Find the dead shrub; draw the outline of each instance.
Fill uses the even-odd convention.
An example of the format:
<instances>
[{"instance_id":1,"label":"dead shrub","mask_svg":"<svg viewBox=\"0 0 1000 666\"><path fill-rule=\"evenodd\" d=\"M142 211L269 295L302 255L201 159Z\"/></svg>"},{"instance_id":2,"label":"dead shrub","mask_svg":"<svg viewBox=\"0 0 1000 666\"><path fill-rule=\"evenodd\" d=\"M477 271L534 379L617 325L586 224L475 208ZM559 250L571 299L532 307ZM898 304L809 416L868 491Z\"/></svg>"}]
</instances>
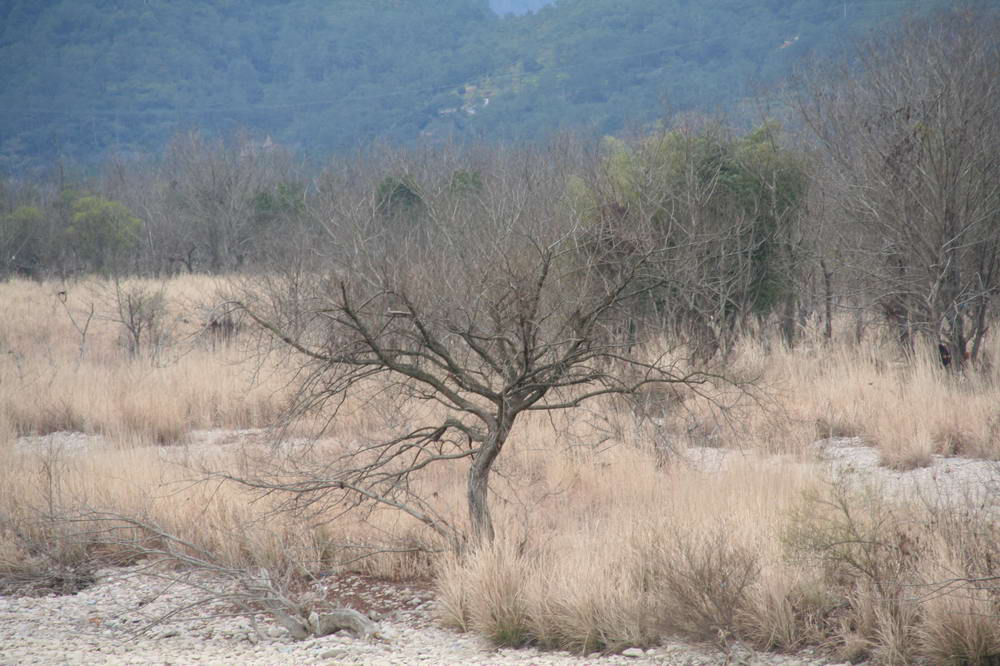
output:
<instances>
[{"instance_id":1,"label":"dead shrub","mask_svg":"<svg viewBox=\"0 0 1000 666\"><path fill-rule=\"evenodd\" d=\"M855 660L870 657L879 663L902 664L924 659L943 664L986 664L997 658L1000 633L1000 531L995 520L995 502L984 496L936 506L890 499L883 489L873 485L858 487L843 481L830 486L824 494L805 496L803 505L794 513L785 543L790 555L820 565L828 592L846 601L846 605L831 608L824 622L839 659Z\"/></svg>"},{"instance_id":2,"label":"dead shrub","mask_svg":"<svg viewBox=\"0 0 1000 666\"><path fill-rule=\"evenodd\" d=\"M897 512L883 497L881 490L872 484L858 490L851 487L845 479L829 485L825 493L809 492L804 495L802 504L793 512L784 540L793 555L817 561L822 565L829 581L839 585L861 580L871 584L884 595L898 584L901 574L912 565L915 553L913 542Z\"/></svg>"},{"instance_id":3,"label":"dead shrub","mask_svg":"<svg viewBox=\"0 0 1000 666\"><path fill-rule=\"evenodd\" d=\"M50 594L65 595L74 594L94 583L96 569L101 565L96 542L87 535L54 517L43 515L21 503L8 504L0 519L0 595L41 595Z\"/></svg>"},{"instance_id":4,"label":"dead shrub","mask_svg":"<svg viewBox=\"0 0 1000 666\"><path fill-rule=\"evenodd\" d=\"M169 342L171 336L166 324L168 309L165 286L161 285L154 289L139 281L123 282L115 279L112 292L103 297L107 304L107 311L100 314L100 318L116 323L120 328L120 343L130 358L136 358L144 355L155 359Z\"/></svg>"},{"instance_id":5,"label":"dead shrub","mask_svg":"<svg viewBox=\"0 0 1000 666\"><path fill-rule=\"evenodd\" d=\"M670 537L662 555L667 561L662 569L663 620L669 630L699 639L711 639L723 634L730 634L738 625L737 618L746 613L749 607L749 593L761 574L759 557L748 547L732 538L731 530L723 526L684 533L678 532Z\"/></svg>"},{"instance_id":6,"label":"dead shrub","mask_svg":"<svg viewBox=\"0 0 1000 666\"><path fill-rule=\"evenodd\" d=\"M761 577L760 583L751 589L748 603L738 619L739 633L761 649L788 652L795 652L808 645L821 644L828 633L827 620L842 602L824 584L821 578L794 568L785 568Z\"/></svg>"},{"instance_id":7,"label":"dead shrub","mask_svg":"<svg viewBox=\"0 0 1000 666\"><path fill-rule=\"evenodd\" d=\"M816 436L821 439L840 438L851 438L860 437L864 435L863 427L855 420L842 413L828 415L816 417Z\"/></svg>"}]
</instances>

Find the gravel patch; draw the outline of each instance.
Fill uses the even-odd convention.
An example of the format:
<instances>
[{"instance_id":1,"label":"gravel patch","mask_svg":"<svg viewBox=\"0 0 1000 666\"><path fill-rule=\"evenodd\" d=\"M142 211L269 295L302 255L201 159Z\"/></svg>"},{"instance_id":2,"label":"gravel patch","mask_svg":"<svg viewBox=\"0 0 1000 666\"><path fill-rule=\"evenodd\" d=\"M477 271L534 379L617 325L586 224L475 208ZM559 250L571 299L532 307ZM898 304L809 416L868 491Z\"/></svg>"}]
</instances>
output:
<instances>
[{"instance_id":1,"label":"gravel patch","mask_svg":"<svg viewBox=\"0 0 1000 666\"><path fill-rule=\"evenodd\" d=\"M81 432L61 431L39 436L27 436L18 438L14 445L14 450L23 453L58 453L81 454L91 450L107 446L107 441L104 437L97 435L89 435Z\"/></svg>"},{"instance_id":2,"label":"gravel patch","mask_svg":"<svg viewBox=\"0 0 1000 666\"><path fill-rule=\"evenodd\" d=\"M875 483L884 494L897 499L917 499L934 506L956 506L981 503L984 498L997 497L1000 492L1000 462L978 459L932 455L930 465L909 470L895 470L882 466L879 450L865 444L862 438L832 438L817 442L813 445L822 461L826 463L833 477L856 483Z\"/></svg>"},{"instance_id":3,"label":"gravel patch","mask_svg":"<svg viewBox=\"0 0 1000 666\"><path fill-rule=\"evenodd\" d=\"M0 664L256 664L387 664L617 665L682 664L688 666L720 666L724 664L810 666L827 663L807 655L793 656L758 654L738 645L724 651L672 642L649 651L633 647L615 655L581 655L525 649L495 649L478 636L456 633L435 625L432 593L425 587L390 583L356 575L330 576L317 584L319 594L366 610L378 623L378 637L364 641L344 632L311 640L293 641L284 630L262 615L252 621L231 615L232 607L219 601L150 625L158 617L196 601L205 595L198 587L211 585L207 573L189 581L197 585L176 584L135 567L101 571L96 584L72 596L0 597Z\"/></svg>"}]
</instances>

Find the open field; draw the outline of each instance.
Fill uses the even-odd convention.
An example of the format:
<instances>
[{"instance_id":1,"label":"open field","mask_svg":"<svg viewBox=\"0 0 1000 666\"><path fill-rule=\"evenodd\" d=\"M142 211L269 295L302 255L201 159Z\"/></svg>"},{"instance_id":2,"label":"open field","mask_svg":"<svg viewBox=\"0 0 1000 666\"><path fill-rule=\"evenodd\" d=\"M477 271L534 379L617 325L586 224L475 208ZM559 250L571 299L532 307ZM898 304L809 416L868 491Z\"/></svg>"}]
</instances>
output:
<instances>
[{"instance_id":1,"label":"open field","mask_svg":"<svg viewBox=\"0 0 1000 666\"><path fill-rule=\"evenodd\" d=\"M99 531L93 514L130 518L183 542L218 567L245 570L264 567L294 584L332 572L351 571L390 579L433 581L440 623L510 646L532 645L580 654L657 646L665 636L784 652L816 649L833 661L871 660L876 663L994 663L1000 656L1000 473L1000 373L986 362L960 376L946 373L929 347L905 359L873 324L858 342L852 320L827 343L808 327L792 351L765 334L741 342L726 369L755 385L752 395L699 394L686 388L645 394L640 401L608 400L558 415L535 415L519 424L497 464L493 493L498 538L492 547L458 557L441 539L414 519L388 510L353 512L337 502L293 509L281 495L256 493L223 480L220 474L251 475L255 466L323 459L363 441L410 414L387 387L373 386L348 400L319 442L304 439L322 419L273 430L297 385L294 365L280 351L264 347L246 322L222 319L223 282L189 275L165 282L93 280L64 284L12 280L0 284L0 574L6 594L44 585L70 587L100 563L133 563L150 553L137 551L138 531ZM414 489L454 524L465 525L465 461L426 470ZM852 448L857 465L817 439ZM951 472L957 462L975 464L980 477ZM995 336L981 359L1000 358ZM870 473L868 463L879 464L886 473Z\"/></svg>"}]
</instances>

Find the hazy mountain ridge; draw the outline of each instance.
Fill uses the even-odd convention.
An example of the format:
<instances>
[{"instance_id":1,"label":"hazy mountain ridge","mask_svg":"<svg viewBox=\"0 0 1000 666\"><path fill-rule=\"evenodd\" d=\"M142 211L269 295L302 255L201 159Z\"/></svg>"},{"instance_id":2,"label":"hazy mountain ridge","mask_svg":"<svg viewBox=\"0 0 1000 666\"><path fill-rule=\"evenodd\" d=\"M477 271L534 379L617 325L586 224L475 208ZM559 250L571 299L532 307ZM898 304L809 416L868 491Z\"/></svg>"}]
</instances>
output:
<instances>
[{"instance_id":1,"label":"hazy mountain ridge","mask_svg":"<svg viewBox=\"0 0 1000 666\"><path fill-rule=\"evenodd\" d=\"M246 128L317 155L355 146L379 137L405 142L420 137L532 138L559 127L586 125L604 134L657 117L667 103L672 110L708 109L731 104L745 93L747 80L781 77L808 49L833 50L851 33L898 15L917 3L872 1L840 6L813 0L790 4L771 0L751 7L729 0L693 4L685 0L561 0L539 12L501 18L492 12L537 10L542 0L264 0L252 3L187 0L147 0L141 3L118 0L12 0L0 15L0 169L59 154L94 156L109 150L155 152L176 132L197 127L216 133Z\"/></svg>"},{"instance_id":2,"label":"hazy mountain ridge","mask_svg":"<svg viewBox=\"0 0 1000 666\"><path fill-rule=\"evenodd\" d=\"M490 0L490 6L493 11L499 15L514 14L520 15L529 12L536 11L547 5L552 4L553 0Z\"/></svg>"}]
</instances>

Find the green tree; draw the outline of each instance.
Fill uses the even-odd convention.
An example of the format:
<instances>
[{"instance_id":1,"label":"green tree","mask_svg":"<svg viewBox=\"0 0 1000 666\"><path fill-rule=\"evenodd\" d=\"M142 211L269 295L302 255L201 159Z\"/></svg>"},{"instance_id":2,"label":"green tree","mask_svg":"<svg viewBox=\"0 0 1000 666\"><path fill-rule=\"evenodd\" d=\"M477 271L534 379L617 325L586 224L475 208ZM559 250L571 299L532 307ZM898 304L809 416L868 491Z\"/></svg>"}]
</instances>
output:
<instances>
[{"instance_id":1,"label":"green tree","mask_svg":"<svg viewBox=\"0 0 1000 666\"><path fill-rule=\"evenodd\" d=\"M766 316L783 304L786 314L794 311L795 296L791 274L798 262L794 231L807 183L803 161L778 143L778 126L765 125L741 137L714 123L702 127L670 129L630 143L615 139L606 139L603 175L588 185L581 179L570 184L569 197L591 223L593 241L588 251L606 253L609 246L628 247L633 227L649 225L659 235L671 259L663 264L669 272L664 285L647 305L674 327L675 332L703 344L706 357L728 347L750 315ZM616 270L612 260L607 269Z\"/></svg>"},{"instance_id":2,"label":"green tree","mask_svg":"<svg viewBox=\"0 0 1000 666\"><path fill-rule=\"evenodd\" d=\"M473 195L480 194L484 187L481 175L478 171L460 170L456 170L452 174L449 186L449 191L454 194L459 195Z\"/></svg>"},{"instance_id":3,"label":"green tree","mask_svg":"<svg viewBox=\"0 0 1000 666\"><path fill-rule=\"evenodd\" d=\"M397 219L402 217L412 218L421 214L425 207L424 201L418 187L413 178L407 175L401 176L387 176L379 184L375 193L376 206L378 211L388 218Z\"/></svg>"},{"instance_id":4,"label":"green tree","mask_svg":"<svg viewBox=\"0 0 1000 666\"><path fill-rule=\"evenodd\" d=\"M142 226L141 220L134 216L123 204L97 196L85 196L73 202L71 222L66 230L67 238L79 258L97 270L107 270L123 253L136 245Z\"/></svg>"},{"instance_id":5,"label":"green tree","mask_svg":"<svg viewBox=\"0 0 1000 666\"><path fill-rule=\"evenodd\" d=\"M45 216L36 206L21 205L9 213L0 217L0 264L4 273L16 272L28 275L34 275L40 270L44 252Z\"/></svg>"},{"instance_id":6,"label":"green tree","mask_svg":"<svg viewBox=\"0 0 1000 666\"><path fill-rule=\"evenodd\" d=\"M304 187L301 183L289 182L282 182L271 188L258 192L253 199L254 219L260 229L270 228L283 222L291 220L305 213L305 198Z\"/></svg>"}]
</instances>

